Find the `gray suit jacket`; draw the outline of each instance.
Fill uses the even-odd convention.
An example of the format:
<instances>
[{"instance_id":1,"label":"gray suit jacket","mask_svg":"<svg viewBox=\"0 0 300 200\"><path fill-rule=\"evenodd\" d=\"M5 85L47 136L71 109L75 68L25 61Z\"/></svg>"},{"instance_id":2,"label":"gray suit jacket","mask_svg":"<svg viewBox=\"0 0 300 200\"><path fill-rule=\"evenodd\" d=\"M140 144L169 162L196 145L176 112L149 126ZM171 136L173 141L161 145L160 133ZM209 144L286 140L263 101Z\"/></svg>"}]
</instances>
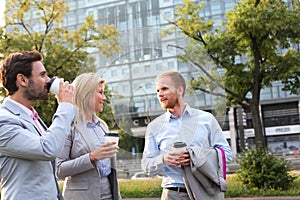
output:
<instances>
[{"instance_id":1,"label":"gray suit jacket","mask_svg":"<svg viewBox=\"0 0 300 200\"><path fill-rule=\"evenodd\" d=\"M190 147L186 149L189 151L191 161L189 166L182 167L183 177L185 185L191 200L224 200L224 193L227 189L226 181L223 176L223 172L222 157L220 150L218 148L210 147Z\"/></svg>"},{"instance_id":2,"label":"gray suit jacket","mask_svg":"<svg viewBox=\"0 0 300 200\"><path fill-rule=\"evenodd\" d=\"M52 200L56 199L57 191L51 161L55 159L57 155L62 148L68 133L70 131L72 122L74 118L73 105L68 103L61 103L58 107L56 112L53 117L53 124L47 129L46 133L41 136L34 122L25 111L6 98L0 108L0 172L2 188L1 193L1 200Z\"/></svg>"},{"instance_id":3,"label":"gray suit jacket","mask_svg":"<svg viewBox=\"0 0 300 200\"><path fill-rule=\"evenodd\" d=\"M94 200L99 199L99 194L101 191L100 182L101 176L98 168L96 163L90 163L89 153L97 148L94 141L98 140L94 132L87 130L85 122L80 121L76 124L76 128L73 128L68 137L64 146L63 150L58 157L57 162L57 176L61 179L65 179L63 194L65 200L70 200L68 199L77 200ZM108 176L114 200L120 199L120 196L117 182L116 169L116 158L114 157L111 161L112 169L112 173Z\"/></svg>"}]
</instances>

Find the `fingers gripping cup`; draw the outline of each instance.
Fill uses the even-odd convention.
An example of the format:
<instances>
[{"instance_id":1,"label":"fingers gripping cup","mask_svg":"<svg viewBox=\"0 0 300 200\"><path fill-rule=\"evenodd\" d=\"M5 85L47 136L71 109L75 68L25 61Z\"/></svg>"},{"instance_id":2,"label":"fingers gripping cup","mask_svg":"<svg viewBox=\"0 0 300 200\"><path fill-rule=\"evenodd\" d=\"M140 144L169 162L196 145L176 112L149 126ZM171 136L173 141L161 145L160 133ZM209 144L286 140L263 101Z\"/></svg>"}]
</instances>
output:
<instances>
[{"instance_id":1,"label":"fingers gripping cup","mask_svg":"<svg viewBox=\"0 0 300 200\"><path fill-rule=\"evenodd\" d=\"M117 146L118 146L119 138L119 134L117 133L106 133L104 137L105 139L105 143L108 142L110 142L115 141Z\"/></svg>"},{"instance_id":2,"label":"fingers gripping cup","mask_svg":"<svg viewBox=\"0 0 300 200\"><path fill-rule=\"evenodd\" d=\"M62 80L62 78L54 77L48 82L47 88L49 92L49 93L54 94L56 94L56 96L59 92L59 88L60 80Z\"/></svg>"}]
</instances>

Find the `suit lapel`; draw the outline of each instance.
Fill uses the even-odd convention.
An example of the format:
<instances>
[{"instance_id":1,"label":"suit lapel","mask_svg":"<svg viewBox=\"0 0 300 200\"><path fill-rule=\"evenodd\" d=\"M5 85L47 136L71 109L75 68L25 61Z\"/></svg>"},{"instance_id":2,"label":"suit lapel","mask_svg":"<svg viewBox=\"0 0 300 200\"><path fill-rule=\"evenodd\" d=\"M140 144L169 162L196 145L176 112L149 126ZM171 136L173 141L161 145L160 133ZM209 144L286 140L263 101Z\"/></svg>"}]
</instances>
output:
<instances>
[{"instance_id":1,"label":"suit lapel","mask_svg":"<svg viewBox=\"0 0 300 200\"><path fill-rule=\"evenodd\" d=\"M81 120L76 122L75 127L77 130L77 131L87 146L87 147L90 153L91 152L97 148L97 147L93 141L97 140L96 136L91 130L86 127L86 123ZM101 176L100 173L97 163L98 162L94 162L94 163L96 167L95 167L99 176Z\"/></svg>"},{"instance_id":2,"label":"suit lapel","mask_svg":"<svg viewBox=\"0 0 300 200\"><path fill-rule=\"evenodd\" d=\"M83 139L87 145L89 150L92 151L96 149L97 147L93 141L96 141L97 139L95 134L91 130L86 127L86 123L81 120L75 125L76 127L76 128Z\"/></svg>"},{"instance_id":3,"label":"suit lapel","mask_svg":"<svg viewBox=\"0 0 300 200\"><path fill-rule=\"evenodd\" d=\"M47 125L43 122L41 118L38 118L39 123L40 123L44 130L47 130L48 129Z\"/></svg>"},{"instance_id":4,"label":"suit lapel","mask_svg":"<svg viewBox=\"0 0 300 200\"><path fill-rule=\"evenodd\" d=\"M32 133L36 133L36 134L40 135L38 127L35 125L34 120L30 117L28 115L23 109L18 106L17 106L9 100L5 100L2 105L3 105L4 108L9 111L14 115L19 117L23 123L23 124L27 130L28 128Z\"/></svg>"}]
</instances>

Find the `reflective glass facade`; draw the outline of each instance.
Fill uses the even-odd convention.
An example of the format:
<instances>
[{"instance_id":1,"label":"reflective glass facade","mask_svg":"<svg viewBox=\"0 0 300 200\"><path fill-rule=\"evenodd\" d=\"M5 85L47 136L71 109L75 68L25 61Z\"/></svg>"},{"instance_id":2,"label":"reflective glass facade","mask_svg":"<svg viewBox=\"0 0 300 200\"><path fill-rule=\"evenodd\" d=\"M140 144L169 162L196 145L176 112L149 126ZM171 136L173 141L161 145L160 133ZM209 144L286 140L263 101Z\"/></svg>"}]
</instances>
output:
<instances>
[{"instance_id":1,"label":"reflective glass facade","mask_svg":"<svg viewBox=\"0 0 300 200\"><path fill-rule=\"evenodd\" d=\"M181 4L182 0L103 0L99 1L95 0L68 0L71 6L71 10L64 23L67 28L72 29L77 28L82 22L86 15L93 14L98 24L114 24L116 29L121 30L121 35L119 41L123 48L124 52L117 54L112 58L106 59L97 52L91 51L97 59L98 70L106 80L109 87L113 90L114 96L112 102L117 116L127 116L132 118L133 126L139 127L143 127L147 125L147 120L142 120L149 117L154 118L163 112L156 98L154 83L155 76L163 71L170 69L176 69L182 72L185 77L188 81L196 77L200 73L198 69L190 64L185 64L175 57L181 52L170 45L183 46L186 42L185 38L177 32L165 37L161 37L161 31L170 27L167 19L171 19L176 10L176 6ZM278 82L274 82L271 86L262 90L261 95L261 107L263 122L266 128L267 136L269 131L270 143L274 142L274 149L281 145L275 141L290 140L286 136L300 133L299 120L299 96L293 95L286 91L282 91L282 85ZM225 13L233 7L238 1L232 0L209 0L196 2L204 2L204 8L199 14L203 17L214 20L214 27L220 26L225 19ZM214 96L198 91L190 91L186 97L186 100L191 106L213 112L216 104L221 103ZM230 131L230 122L228 115L228 109L224 109L224 116L217 117L225 133ZM247 122L246 129L246 134L249 138L250 145L253 132L252 127L251 114L246 111ZM298 146L300 149L300 144L294 144L290 146ZM290 6L292 1L286 1ZM280 140L273 137L283 137ZM279 126L278 130L272 129ZM292 127L286 128L290 126L297 126L296 128Z\"/></svg>"}]
</instances>

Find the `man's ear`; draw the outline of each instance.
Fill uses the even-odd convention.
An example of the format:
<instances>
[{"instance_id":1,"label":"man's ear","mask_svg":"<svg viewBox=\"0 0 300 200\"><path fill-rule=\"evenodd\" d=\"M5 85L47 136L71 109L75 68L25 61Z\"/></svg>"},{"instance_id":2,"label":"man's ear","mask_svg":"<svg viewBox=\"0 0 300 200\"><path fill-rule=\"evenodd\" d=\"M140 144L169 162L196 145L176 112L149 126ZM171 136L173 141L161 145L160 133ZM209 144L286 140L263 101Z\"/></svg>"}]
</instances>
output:
<instances>
[{"instance_id":1,"label":"man's ear","mask_svg":"<svg viewBox=\"0 0 300 200\"><path fill-rule=\"evenodd\" d=\"M16 81L17 86L22 86L26 87L28 83L28 78L22 74L17 74Z\"/></svg>"},{"instance_id":2,"label":"man's ear","mask_svg":"<svg viewBox=\"0 0 300 200\"><path fill-rule=\"evenodd\" d=\"M184 90L183 86L179 86L177 89L177 90L181 96L183 96Z\"/></svg>"}]
</instances>

